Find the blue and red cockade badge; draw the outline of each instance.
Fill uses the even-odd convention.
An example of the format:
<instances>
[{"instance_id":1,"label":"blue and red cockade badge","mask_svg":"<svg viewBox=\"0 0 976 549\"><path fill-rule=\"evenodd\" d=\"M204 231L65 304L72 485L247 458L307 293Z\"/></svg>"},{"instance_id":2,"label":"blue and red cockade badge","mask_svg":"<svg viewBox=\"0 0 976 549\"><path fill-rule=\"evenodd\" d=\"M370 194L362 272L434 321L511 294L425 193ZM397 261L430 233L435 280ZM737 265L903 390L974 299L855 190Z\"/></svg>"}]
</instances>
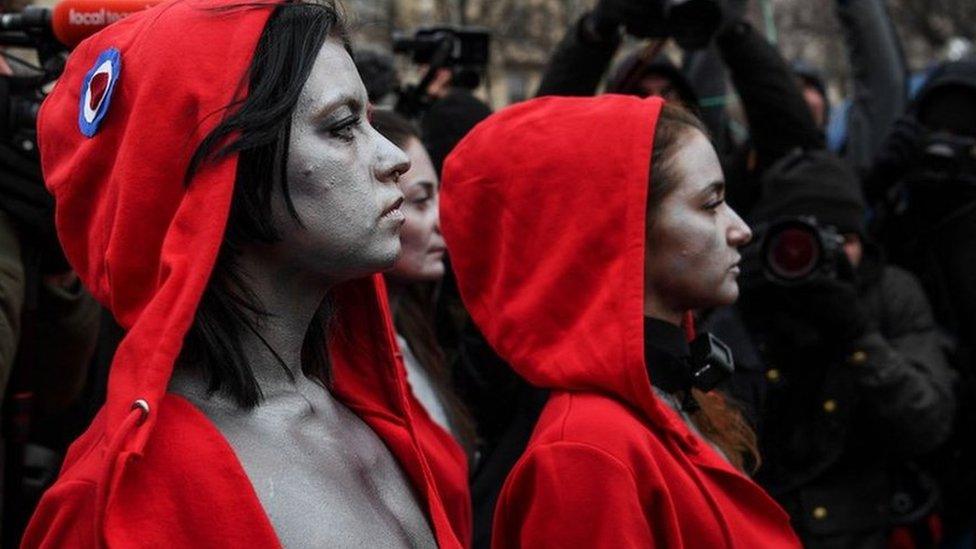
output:
<instances>
[{"instance_id":1,"label":"blue and red cockade badge","mask_svg":"<svg viewBox=\"0 0 976 549\"><path fill-rule=\"evenodd\" d=\"M80 94L79 117L79 126L82 134L90 138L94 136L106 114L110 105L112 95L119 78L121 69L121 58L119 50L115 48L109 48L101 53L83 80Z\"/></svg>"}]
</instances>

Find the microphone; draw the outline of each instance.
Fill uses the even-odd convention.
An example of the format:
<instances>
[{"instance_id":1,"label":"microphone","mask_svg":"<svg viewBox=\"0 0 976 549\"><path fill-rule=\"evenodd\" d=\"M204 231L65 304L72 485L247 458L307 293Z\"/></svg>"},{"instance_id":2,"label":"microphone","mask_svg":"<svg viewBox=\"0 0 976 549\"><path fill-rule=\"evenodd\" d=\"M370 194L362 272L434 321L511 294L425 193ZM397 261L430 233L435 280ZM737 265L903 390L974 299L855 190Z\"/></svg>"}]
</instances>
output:
<instances>
[{"instance_id":1,"label":"microphone","mask_svg":"<svg viewBox=\"0 0 976 549\"><path fill-rule=\"evenodd\" d=\"M50 25L56 39L68 48L73 48L86 38L109 25L129 15L157 5L164 0L63 0L54 7L50 17Z\"/></svg>"}]
</instances>

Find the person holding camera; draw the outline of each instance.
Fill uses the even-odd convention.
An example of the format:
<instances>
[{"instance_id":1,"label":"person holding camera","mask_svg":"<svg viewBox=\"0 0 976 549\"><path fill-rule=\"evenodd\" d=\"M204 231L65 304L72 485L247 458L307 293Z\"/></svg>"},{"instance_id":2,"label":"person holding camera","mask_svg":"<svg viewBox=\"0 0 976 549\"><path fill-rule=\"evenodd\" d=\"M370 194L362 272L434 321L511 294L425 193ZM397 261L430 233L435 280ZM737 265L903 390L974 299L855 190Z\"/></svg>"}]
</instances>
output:
<instances>
[{"instance_id":1,"label":"person holding camera","mask_svg":"<svg viewBox=\"0 0 976 549\"><path fill-rule=\"evenodd\" d=\"M905 460L934 450L949 437L955 406L954 378L927 299L916 279L904 270L885 264L876 248L865 240L865 204L857 178L845 162L826 152L798 152L783 159L764 176L763 197L751 216L758 238L745 251L742 298L734 309L719 310L710 317L708 327L730 344L738 364L731 394L753 405L763 462L755 478L785 507L806 547L884 547L893 523L910 515L923 516L933 511L937 496L924 476L910 479L916 486L907 489L895 475ZM901 489L912 501L893 497Z\"/></svg>"},{"instance_id":2,"label":"person holding camera","mask_svg":"<svg viewBox=\"0 0 976 549\"><path fill-rule=\"evenodd\" d=\"M935 462L945 505L943 512L948 537L962 536L971 540L976 521L976 396L976 237L976 76L976 58L942 64L933 70L925 84L886 140L865 183L876 213L873 228L892 261L908 269L919 277L932 301L936 319L950 331L955 341L953 364L960 375L961 397L953 438Z\"/></svg>"},{"instance_id":3,"label":"person holding camera","mask_svg":"<svg viewBox=\"0 0 976 549\"><path fill-rule=\"evenodd\" d=\"M724 201L724 180L718 159L700 121L685 111L655 98L608 95L596 98L538 98L504 109L476 127L445 161L441 223L464 304L489 343L517 373L549 394L528 446L502 487L494 517L492 547L798 547L786 515L743 471L755 462L755 439L739 412L711 388L731 367L723 344L703 333L688 342L693 327L688 310L731 303L737 298L738 249L751 239L750 229Z\"/></svg>"}]
</instances>

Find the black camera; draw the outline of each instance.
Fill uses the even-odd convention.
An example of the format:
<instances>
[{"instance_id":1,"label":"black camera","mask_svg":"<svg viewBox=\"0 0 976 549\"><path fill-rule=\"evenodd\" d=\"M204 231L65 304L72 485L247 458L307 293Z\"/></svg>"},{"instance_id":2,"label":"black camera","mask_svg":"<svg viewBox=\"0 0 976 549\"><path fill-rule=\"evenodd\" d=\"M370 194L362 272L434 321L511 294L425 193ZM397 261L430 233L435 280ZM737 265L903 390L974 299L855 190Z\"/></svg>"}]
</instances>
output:
<instances>
[{"instance_id":1,"label":"black camera","mask_svg":"<svg viewBox=\"0 0 976 549\"><path fill-rule=\"evenodd\" d=\"M723 17L724 7L721 0L664 0L664 14L669 33L680 47L687 49L696 49L705 47L720 25Z\"/></svg>"},{"instance_id":2,"label":"black camera","mask_svg":"<svg viewBox=\"0 0 976 549\"><path fill-rule=\"evenodd\" d=\"M976 138L945 132L931 132L924 137L921 149L921 161L919 167L921 178L929 181L936 180L972 185L976 185Z\"/></svg>"},{"instance_id":3,"label":"black camera","mask_svg":"<svg viewBox=\"0 0 976 549\"><path fill-rule=\"evenodd\" d=\"M791 286L801 284L815 277L837 277L843 257L844 237L833 228L819 225L814 217L809 216L782 218L755 228L756 239L743 250L742 268L744 280L755 280L760 277L780 285Z\"/></svg>"},{"instance_id":4,"label":"black camera","mask_svg":"<svg viewBox=\"0 0 976 549\"><path fill-rule=\"evenodd\" d=\"M418 29L412 36L401 32L394 32L392 40L392 48L395 53L410 55L413 62L420 65L436 65L481 70L487 66L489 54L490 33L485 29L476 27L461 27L439 26Z\"/></svg>"},{"instance_id":5,"label":"black camera","mask_svg":"<svg viewBox=\"0 0 976 549\"><path fill-rule=\"evenodd\" d=\"M395 110L408 118L417 117L429 107L433 100L428 94L428 88L441 69L450 69L452 74L452 86L469 89L477 88L488 64L489 58L490 35L486 28L475 27L438 26L418 29L412 36L397 31L393 36L393 53L409 55L413 63L426 66L427 70L418 84L405 87L400 91Z\"/></svg>"}]
</instances>

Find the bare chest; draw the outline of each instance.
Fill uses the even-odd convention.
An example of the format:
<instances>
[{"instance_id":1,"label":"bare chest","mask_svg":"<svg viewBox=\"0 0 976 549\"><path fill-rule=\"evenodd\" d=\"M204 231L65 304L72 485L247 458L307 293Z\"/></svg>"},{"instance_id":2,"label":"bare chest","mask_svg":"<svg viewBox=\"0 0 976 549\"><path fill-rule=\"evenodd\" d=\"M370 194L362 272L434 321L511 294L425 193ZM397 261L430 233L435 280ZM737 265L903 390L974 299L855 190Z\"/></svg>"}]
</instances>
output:
<instances>
[{"instance_id":1,"label":"bare chest","mask_svg":"<svg viewBox=\"0 0 976 549\"><path fill-rule=\"evenodd\" d=\"M216 403L190 398L216 426L233 448L283 546L291 548L318 547L435 547L436 543L425 515L405 475L392 455L376 434L356 415L334 400L319 385L303 385L297 393L270 399L255 409L245 412Z\"/></svg>"}]
</instances>

